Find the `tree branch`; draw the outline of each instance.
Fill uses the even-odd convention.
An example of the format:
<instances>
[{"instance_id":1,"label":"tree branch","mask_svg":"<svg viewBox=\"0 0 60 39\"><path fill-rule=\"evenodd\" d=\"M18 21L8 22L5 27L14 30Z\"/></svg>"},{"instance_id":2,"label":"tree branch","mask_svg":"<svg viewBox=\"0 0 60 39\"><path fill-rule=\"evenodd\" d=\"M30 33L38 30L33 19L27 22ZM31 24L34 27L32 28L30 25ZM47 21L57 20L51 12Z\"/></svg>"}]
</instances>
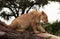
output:
<instances>
[{"instance_id":1,"label":"tree branch","mask_svg":"<svg viewBox=\"0 0 60 39\"><path fill-rule=\"evenodd\" d=\"M31 7L34 5L30 6L28 10L26 12L27 14L28 12L31 8Z\"/></svg>"},{"instance_id":2,"label":"tree branch","mask_svg":"<svg viewBox=\"0 0 60 39\"><path fill-rule=\"evenodd\" d=\"M14 17L16 17L15 12L12 10L13 9L8 6L2 6L5 7L9 8L12 12Z\"/></svg>"},{"instance_id":3,"label":"tree branch","mask_svg":"<svg viewBox=\"0 0 60 39\"><path fill-rule=\"evenodd\" d=\"M6 35L5 34L5 32L0 31L0 36Z\"/></svg>"},{"instance_id":4,"label":"tree branch","mask_svg":"<svg viewBox=\"0 0 60 39\"><path fill-rule=\"evenodd\" d=\"M58 36L53 35L48 33L42 33L38 34L35 34L40 37L46 38L51 37L48 39L60 39L60 37Z\"/></svg>"}]
</instances>

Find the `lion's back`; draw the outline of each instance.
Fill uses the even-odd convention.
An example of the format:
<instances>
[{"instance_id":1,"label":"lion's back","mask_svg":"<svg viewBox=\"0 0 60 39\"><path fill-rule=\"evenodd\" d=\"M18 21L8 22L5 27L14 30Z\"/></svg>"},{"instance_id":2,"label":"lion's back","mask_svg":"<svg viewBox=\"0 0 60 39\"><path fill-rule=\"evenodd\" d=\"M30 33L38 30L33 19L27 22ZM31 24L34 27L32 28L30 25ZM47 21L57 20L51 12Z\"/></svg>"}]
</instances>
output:
<instances>
[{"instance_id":1,"label":"lion's back","mask_svg":"<svg viewBox=\"0 0 60 39\"><path fill-rule=\"evenodd\" d=\"M32 16L29 14L24 14L18 17L12 21L11 25L17 25L15 24L22 25L29 26L32 21Z\"/></svg>"}]
</instances>

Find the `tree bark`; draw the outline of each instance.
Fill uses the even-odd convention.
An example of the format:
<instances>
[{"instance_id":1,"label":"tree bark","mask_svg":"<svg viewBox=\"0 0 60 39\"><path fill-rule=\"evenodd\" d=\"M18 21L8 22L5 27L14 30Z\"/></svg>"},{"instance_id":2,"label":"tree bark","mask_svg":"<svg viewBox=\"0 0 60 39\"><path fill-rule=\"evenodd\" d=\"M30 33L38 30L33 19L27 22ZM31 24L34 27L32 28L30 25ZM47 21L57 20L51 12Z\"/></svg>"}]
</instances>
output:
<instances>
[{"instance_id":1,"label":"tree bark","mask_svg":"<svg viewBox=\"0 0 60 39\"><path fill-rule=\"evenodd\" d=\"M0 31L0 36L6 35L5 34L5 32Z\"/></svg>"},{"instance_id":2,"label":"tree bark","mask_svg":"<svg viewBox=\"0 0 60 39\"><path fill-rule=\"evenodd\" d=\"M23 32L17 32L7 27L7 25L3 22L0 21L0 39L44 39L48 37L50 37L50 39L60 39L60 37L58 36L53 35L48 33L44 33L34 34L30 32L27 31Z\"/></svg>"},{"instance_id":3,"label":"tree bark","mask_svg":"<svg viewBox=\"0 0 60 39\"><path fill-rule=\"evenodd\" d=\"M41 33L39 34L35 34L38 36L45 38L50 37L50 39L60 39L60 37L58 36L53 35L48 33Z\"/></svg>"}]
</instances>

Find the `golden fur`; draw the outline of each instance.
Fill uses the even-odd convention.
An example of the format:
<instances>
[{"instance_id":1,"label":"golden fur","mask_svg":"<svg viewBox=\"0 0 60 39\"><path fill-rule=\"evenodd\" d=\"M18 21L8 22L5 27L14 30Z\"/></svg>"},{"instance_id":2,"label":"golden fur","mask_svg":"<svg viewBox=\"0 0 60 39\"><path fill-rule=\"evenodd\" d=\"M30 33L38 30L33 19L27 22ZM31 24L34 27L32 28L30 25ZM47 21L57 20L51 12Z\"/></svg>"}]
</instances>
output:
<instances>
[{"instance_id":1,"label":"golden fur","mask_svg":"<svg viewBox=\"0 0 60 39\"><path fill-rule=\"evenodd\" d=\"M22 31L26 31L24 30L29 27L30 26L31 26L34 32L34 33L38 33L37 29L36 28L36 27L40 29L39 30L43 31L41 32L45 32L45 31L41 25L40 22L41 18L42 20L45 16L46 17L48 16L46 14L42 12L43 13L36 11L32 11L27 14L24 14L20 16L13 20L11 24L10 23L9 28L13 29L18 32ZM47 22L46 19L47 21L47 17L45 20L45 22ZM41 17L43 16L43 18ZM43 15L43 14L44 14L45 15Z\"/></svg>"}]
</instances>

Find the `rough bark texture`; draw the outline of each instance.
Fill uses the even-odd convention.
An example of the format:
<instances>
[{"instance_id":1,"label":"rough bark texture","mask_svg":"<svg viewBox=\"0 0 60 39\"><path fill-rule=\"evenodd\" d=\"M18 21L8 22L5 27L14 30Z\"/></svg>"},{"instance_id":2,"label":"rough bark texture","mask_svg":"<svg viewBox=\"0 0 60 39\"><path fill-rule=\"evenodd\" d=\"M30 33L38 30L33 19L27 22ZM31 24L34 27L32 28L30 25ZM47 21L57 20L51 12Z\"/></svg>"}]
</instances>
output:
<instances>
[{"instance_id":1,"label":"rough bark texture","mask_svg":"<svg viewBox=\"0 0 60 39\"><path fill-rule=\"evenodd\" d=\"M5 23L0 21L0 39L44 39L44 38L36 36L36 35L31 33L27 31L25 32L16 32L8 28L7 29L7 25Z\"/></svg>"},{"instance_id":2,"label":"rough bark texture","mask_svg":"<svg viewBox=\"0 0 60 39\"><path fill-rule=\"evenodd\" d=\"M60 37L46 33L35 34L31 34L33 33L27 31L23 32L16 32L8 28L7 29L7 25L5 23L0 21L0 39L44 39L48 37L48 38L53 39L60 39Z\"/></svg>"}]
</instances>

